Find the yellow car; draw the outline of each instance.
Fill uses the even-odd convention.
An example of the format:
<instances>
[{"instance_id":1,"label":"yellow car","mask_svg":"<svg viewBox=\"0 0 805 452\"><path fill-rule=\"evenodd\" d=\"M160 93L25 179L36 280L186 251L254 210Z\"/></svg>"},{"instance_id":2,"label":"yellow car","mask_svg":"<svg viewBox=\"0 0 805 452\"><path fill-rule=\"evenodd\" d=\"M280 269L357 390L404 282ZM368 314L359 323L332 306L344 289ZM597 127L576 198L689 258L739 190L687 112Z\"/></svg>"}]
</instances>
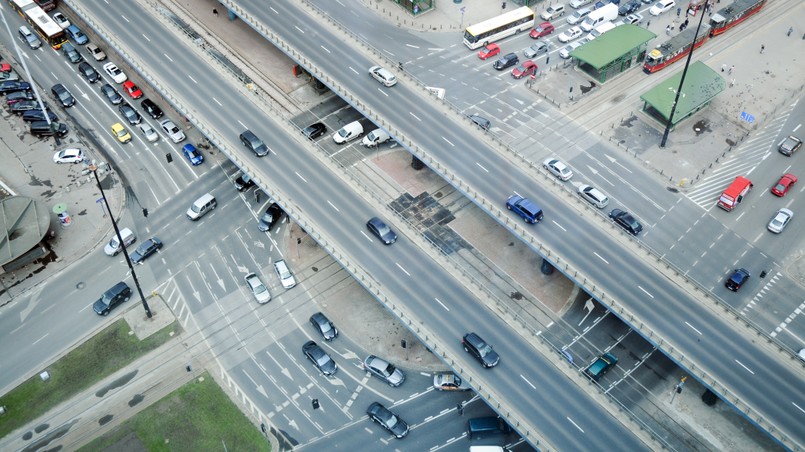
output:
<instances>
[{"instance_id":1,"label":"yellow car","mask_svg":"<svg viewBox=\"0 0 805 452\"><path fill-rule=\"evenodd\" d=\"M123 125L119 123L116 123L111 126L112 134L117 138L119 142L123 143L127 143L131 140L131 136L127 130L125 129Z\"/></svg>"}]
</instances>

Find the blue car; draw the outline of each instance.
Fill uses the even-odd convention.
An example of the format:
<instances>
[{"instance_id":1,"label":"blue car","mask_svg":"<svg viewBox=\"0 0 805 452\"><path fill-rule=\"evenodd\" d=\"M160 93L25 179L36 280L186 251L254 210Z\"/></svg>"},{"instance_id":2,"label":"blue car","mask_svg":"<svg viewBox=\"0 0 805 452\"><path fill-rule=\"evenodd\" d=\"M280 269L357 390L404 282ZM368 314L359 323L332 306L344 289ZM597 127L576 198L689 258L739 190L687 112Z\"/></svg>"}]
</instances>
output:
<instances>
[{"instance_id":1,"label":"blue car","mask_svg":"<svg viewBox=\"0 0 805 452\"><path fill-rule=\"evenodd\" d=\"M185 144L182 149L182 152L191 163L194 166L200 165L204 160L204 158L192 144Z\"/></svg>"},{"instance_id":2,"label":"blue car","mask_svg":"<svg viewBox=\"0 0 805 452\"><path fill-rule=\"evenodd\" d=\"M506 205L507 209L513 211L522 217L527 223L534 224L540 222L543 218L543 211L532 201L516 194L514 194L508 198Z\"/></svg>"},{"instance_id":3,"label":"blue car","mask_svg":"<svg viewBox=\"0 0 805 452\"><path fill-rule=\"evenodd\" d=\"M76 44L81 45L88 43L88 37L75 25L69 25L65 30L69 36Z\"/></svg>"}]
</instances>

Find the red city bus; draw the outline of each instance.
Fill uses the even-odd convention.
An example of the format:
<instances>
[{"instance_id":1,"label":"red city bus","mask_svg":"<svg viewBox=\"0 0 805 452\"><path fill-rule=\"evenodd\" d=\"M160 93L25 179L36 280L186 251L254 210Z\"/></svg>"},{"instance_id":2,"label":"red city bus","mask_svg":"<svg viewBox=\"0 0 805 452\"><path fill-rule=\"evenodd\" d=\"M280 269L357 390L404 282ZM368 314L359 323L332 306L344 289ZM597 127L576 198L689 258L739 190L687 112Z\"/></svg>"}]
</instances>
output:
<instances>
[{"instance_id":1,"label":"red city bus","mask_svg":"<svg viewBox=\"0 0 805 452\"><path fill-rule=\"evenodd\" d=\"M727 211L731 211L741 203L743 199L751 190L753 186L752 182L748 179L742 176L737 176L727 189L721 195L718 202L718 206Z\"/></svg>"}]
</instances>

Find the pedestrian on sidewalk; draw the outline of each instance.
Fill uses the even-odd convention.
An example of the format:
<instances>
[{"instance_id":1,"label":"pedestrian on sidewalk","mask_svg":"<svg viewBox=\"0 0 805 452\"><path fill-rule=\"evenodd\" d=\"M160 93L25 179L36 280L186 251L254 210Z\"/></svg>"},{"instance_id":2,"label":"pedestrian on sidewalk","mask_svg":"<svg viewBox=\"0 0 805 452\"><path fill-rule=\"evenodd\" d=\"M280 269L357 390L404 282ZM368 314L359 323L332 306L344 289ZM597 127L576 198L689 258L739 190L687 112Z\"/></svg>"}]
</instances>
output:
<instances>
[{"instance_id":1,"label":"pedestrian on sidewalk","mask_svg":"<svg viewBox=\"0 0 805 452\"><path fill-rule=\"evenodd\" d=\"M684 22L683 21L684 28L687 28L689 24L689 20L686 18Z\"/></svg>"},{"instance_id":2,"label":"pedestrian on sidewalk","mask_svg":"<svg viewBox=\"0 0 805 452\"><path fill-rule=\"evenodd\" d=\"M729 86L732 87L735 85L736 81L736 79L734 78L732 78Z\"/></svg>"},{"instance_id":3,"label":"pedestrian on sidewalk","mask_svg":"<svg viewBox=\"0 0 805 452\"><path fill-rule=\"evenodd\" d=\"M765 45L763 44L761 44L760 53L763 54L765 50Z\"/></svg>"},{"instance_id":4,"label":"pedestrian on sidewalk","mask_svg":"<svg viewBox=\"0 0 805 452\"><path fill-rule=\"evenodd\" d=\"M670 36L671 32L671 26L670 24L666 26L666 34Z\"/></svg>"},{"instance_id":5,"label":"pedestrian on sidewalk","mask_svg":"<svg viewBox=\"0 0 805 452\"><path fill-rule=\"evenodd\" d=\"M731 75L733 71L734 67L734 65L731 65L728 71L728 75Z\"/></svg>"},{"instance_id":6,"label":"pedestrian on sidewalk","mask_svg":"<svg viewBox=\"0 0 805 452\"><path fill-rule=\"evenodd\" d=\"M214 16L218 17L216 16L218 16L218 12L216 8L213 8L212 12Z\"/></svg>"},{"instance_id":7,"label":"pedestrian on sidewalk","mask_svg":"<svg viewBox=\"0 0 805 452\"><path fill-rule=\"evenodd\" d=\"M678 7L676 13L677 13L677 17L680 17L681 13L681 7Z\"/></svg>"},{"instance_id":8,"label":"pedestrian on sidewalk","mask_svg":"<svg viewBox=\"0 0 805 452\"><path fill-rule=\"evenodd\" d=\"M791 35L793 31L793 27L790 27L787 32L787 36L790 37L790 35Z\"/></svg>"},{"instance_id":9,"label":"pedestrian on sidewalk","mask_svg":"<svg viewBox=\"0 0 805 452\"><path fill-rule=\"evenodd\" d=\"M724 72L725 72L727 67L726 64L722 64L721 69L722 74Z\"/></svg>"}]
</instances>

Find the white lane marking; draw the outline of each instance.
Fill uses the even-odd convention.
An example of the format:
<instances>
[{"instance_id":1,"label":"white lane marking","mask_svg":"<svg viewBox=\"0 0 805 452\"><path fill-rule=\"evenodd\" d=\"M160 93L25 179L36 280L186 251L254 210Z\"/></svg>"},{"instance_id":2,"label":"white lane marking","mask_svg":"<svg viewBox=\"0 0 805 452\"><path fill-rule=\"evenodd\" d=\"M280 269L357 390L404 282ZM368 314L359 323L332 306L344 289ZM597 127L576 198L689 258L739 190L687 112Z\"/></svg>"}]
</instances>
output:
<instances>
[{"instance_id":1,"label":"white lane marking","mask_svg":"<svg viewBox=\"0 0 805 452\"><path fill-rule=\"evenodd\" d=\"M419 121L421 122L421 119L411 112L409 112L409 114Z\"/></svg>"},{"instance_id":2,"label":"white lane marking","mask_svg":"<svg viewBox=\"0 0 805 452\"><path fill-rule=\"evenodd\" d=\"M455 145L443 136L442 135L442 139L453 147L455 147Z\"/></svg>"},{"instance_id":3,"label":"white lane marking","mask_svg":"<svg viewBox=\"0 0 805 452\"><path fill-rule=\"evenodd\" d=\"M410 273L405 270L399 263L395 263L395 265L403 271L406 275L410 277Z\"/></svg>"},{"instance_id":4,"label":"white lane marking","mask_svg":"<svg viewBox=\"0 0 805 452\"><path fill-rule=\"evenodd\" d=\"M300 28L298 26L294 26L294 28L296 28L300 33L304 34L304 31Z\"/></svg>"},{"instance_id":5,"label":"white lane marking","mask_svg":"<svg viewBox=\"0 0 805 452\"><path fill-rule=\"evenodd\" d=\"M340 210L328 200L327 202L332 208L338 212L340 212Z\"/></svg>"},{"instance_id":6,"label":"white lane marking","mask_svg":"<svg viewBox=\"0 0 805 452\"><path fill-rule=\"evenodd\" d=\"M450 309L441 302L438 298L434 298L445 310L450 311Z\"/></svg>"},{"instance_id":7,"label":"white lane marking","mask_svg":"<svg viewBox=\"0 0 805 452\"><path fill-rule=\"evenodd\" d=\"M521 374L520 375L520 376L528 385L532 387L532 389L536 390L536 387L527 379Z\"/></svg>"},{"instance_id":8,"label":"white lane marking","mask_svg":"<svg viewBox=\"0 0 805 452\"><path fill-rule=\"evenodd\" d=\"M734 361L747 371L753 375L755 373L746 366L744 364L737 360Z\"/></svg>"},{"instance_id":9,"label":"white lane marking","mask_svg":"<svg viewBox=\"0 0 805 452\"><path fill-rule=\"evenodd\" d=\"M654 297L653 295L640 286L638 284L638 288L653 299Z\"/></svg>"},{"instance_id":10,"label":"white lane marking","mask_svg":"<svg viewBox=\"0 0 805 452\"><path fill-rule=\"evenodd\" d=\"M306 183L307 183L306 179L303 177L297 172L294 173L298 176L296 177L298 177Z\"/></svg>"},{"instance_id":11,"label":"white lane marking","mask_svg":"<svg viewBox=\"0 0 805 452\"><path fill-rule=\"evenodd\" d=\"M192 76L188 75L187 77L194 83L198 85L198 83Z\"/></svg>"},{"instance_id":12,"label":"white lane marking","mask_svg":"<svg viewBox=\"0 0 805 452\"><path fill-rule=\"evenodd\" d=\"M804 409L795 403L793 402L791 403L798 409L804 413L805 413L805 409Z\"/></svg>"},{"instance_id":13,"label":"white lane marking","mask_svg":"<svg viewBox=\"0 0 805 452\"><path fill-rule=\"evenodd\" d=\"M361 234L365 237L371 242L373 242L373 239L367 235L364 231L360 231Z\"/></svg>"},{"instance_id":14,"label":"white lane marking","mask_svg":"<svg viewBox=\"0 0 805 452\"><path fill-rule=\"evenodd\" d=\"M697 334L702 335L702 333L697 329L687 322L684 323L690 328L694 330Z\"/></svg>"},{"instance_id":15,"label":"white lane marking","mask_svg":"<svg viewBox=\"0 0 805 452\"><path fill-rule=\"evenodd\" d=\"M593 253L600 259L607 264L609 264L610 263L596 252Z\"/></svg>"},{"instance_id":16,"label":"white lane marking","mask_svg":"<svg viewBox=\"0 0 805 452\"><path fill-rule=\"evenodd\" d=\"M328 53L331 53L331 51L329 51L326 47L322 46L319 47Z\"/></svg>"},{"instance_id":17,"label":"white lane marking","mask_svg":"<svg viewBox=\"0 0 805 452\"><path fill-rule=\"evenodd\" d=\"M479 163L477 162L476 161L476 165L480 167L482 169L488 173L489 173L488 169L487 169Z\"/></svg>"},{"instance_id":18,"label":"white lane marking","mask_svg":"<svg viewBox=\"0 0 805 452\"><path fill-rule=\"evenodd\" d=\"M556 221L552 220L553 225L554 224L565 232L567 232L567 230L558 223Z\"/></svg>"},{"instance_id":19,"label":"white lane marking","mask_svg":"<svg viewBox=\"0 0 805 452\"><path fill-rule=\"evenodd\" d=\"M583 433L584 432L583 429L581 429L579 425L574 422L573 420L568 417L565 418L572 424L580 431Z\"/></svg>"},{"instance_id":20,"label":"white lane marking","mask_svg":"<svg viewBox=\"0 0 805 452\"><path fill-rule=\"evenodd\" d=\"M49 334L50 333L46 333L46 334L37 340L33 343L30 345L35 345L42 340L46 338Z\"/></svg>"}]
</instances>

